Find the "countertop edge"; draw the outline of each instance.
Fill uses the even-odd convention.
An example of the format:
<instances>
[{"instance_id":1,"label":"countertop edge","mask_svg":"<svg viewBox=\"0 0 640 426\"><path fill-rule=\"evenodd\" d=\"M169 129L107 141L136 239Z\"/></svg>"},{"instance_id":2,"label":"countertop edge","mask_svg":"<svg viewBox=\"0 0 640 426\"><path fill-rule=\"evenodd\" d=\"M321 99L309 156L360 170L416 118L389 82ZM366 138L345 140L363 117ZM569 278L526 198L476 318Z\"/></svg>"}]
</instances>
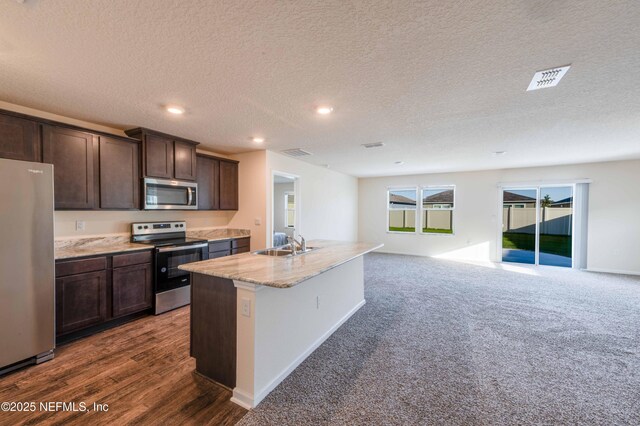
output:
<instances>
[{"instance_id":1,"label":"countertop edge","mask_svg":"<svg viewBox=\"0 0 640 426\"><path fill-rule=\"evenodd\" d=\"M142 251L151 250L154 248L146 245L141 245L141 247L136 247L117 249L110 249L98 250L94 252L84 254L80 254L76 253L68 255L64 255L54 254L54 261L62 260L77 259L89 257L102 256L112 255L120 253ZM59 251L65 251L63 248Z\"/></svg>"},{"instance_id":2,"label":"countertop edge","mask_svg":"<svg viewBox=\"0 0 640 426\"><path fill-rule=\"evenodd\" d=\"M208 273L190 270L189 264L179 266L178 269L184 270L193 273L240 281L253 284L276 288L290 288L321 274L337 267L384 246L382 243L371 248L337 262L328 267L321 269L294 281L281 282L275 281L260 281L241 277L234 274L216 273ZM242 255L256 255L253 253L248 253Z\"/></svg>"}]
</instances>

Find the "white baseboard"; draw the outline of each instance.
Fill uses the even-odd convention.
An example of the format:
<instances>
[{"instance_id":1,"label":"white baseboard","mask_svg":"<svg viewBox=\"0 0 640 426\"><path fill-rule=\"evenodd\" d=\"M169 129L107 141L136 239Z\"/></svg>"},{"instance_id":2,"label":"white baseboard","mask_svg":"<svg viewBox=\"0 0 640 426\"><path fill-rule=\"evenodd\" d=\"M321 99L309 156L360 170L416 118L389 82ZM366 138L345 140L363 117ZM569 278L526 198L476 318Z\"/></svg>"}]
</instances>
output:
<instances>
[{"instance_id":1,"label":"white baseboard","mask_svg":"<svg viewBox=\"0 0 640 426\"><path fill-rule=\"evenodd\" d=\"M254 399L253 396L246 393L236 387L233 391L233 395L230 400L232 402L248 410L254 407L253 403Z\"/></svg>"},{"instance_id":2,"label":"white baseboard","mask_svg":"<svg viewBox=\"0 0 640 426\"><path fill-rule=\"evenodd\" d=\"M256 406L279 384L331 335L366 303L366 300L362 300L335 324L314 342L299 356L288 366L282 371L266 386L259 391L251 399L251 396L239 389L235 387L231 401L245 408L250 409Z\"/></svg>"},{"instance_id":3,"label":"white baseboard","mask_svg":"<svg viewBox=\"0 0 640 426\"><path fill-rule=\"evenodd\" d=\"M640 276L640 272L636 271L616 270L617 269L595 268L588 268L582 270L589 272L608 273L612 274L629 275Z\"/></svg>"}]
</instances>

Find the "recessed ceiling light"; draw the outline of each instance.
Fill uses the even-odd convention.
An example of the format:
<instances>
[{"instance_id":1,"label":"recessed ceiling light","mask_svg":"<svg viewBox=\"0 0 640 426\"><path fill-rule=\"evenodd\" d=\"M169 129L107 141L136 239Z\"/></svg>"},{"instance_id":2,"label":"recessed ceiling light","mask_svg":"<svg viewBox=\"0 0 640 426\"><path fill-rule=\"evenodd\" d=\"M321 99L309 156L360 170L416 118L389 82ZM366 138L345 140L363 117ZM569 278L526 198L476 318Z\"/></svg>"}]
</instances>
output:
<instances>
[{"instance_id":1,"label":"recessed ceiling light","mask_svg":"<svg viewBox=\"0 0 640 426\"><path fill-rule=\"evenodd\" d=\"M394 164L397 165L403 165L404 163L404 161L395 161Z\"/></svg>"},{"instance_id":2,"label":"recessed ceiling light","mask_svg":"<svg viewBox=\"0 0 640 426\"><path fill-rule=\"evenodd\" d=\"M493 156L501 156L507 153L505 152L507 151L495 151L494 153L493 151Z\"/></svg>"},{"instance_id":3,"label":"recessed ceiling light","mask_svg":"<svg viewBox=\"0 0 640 426\"><path fill-rule=\"evenodd\" d=\"M183 107L172 105L170 105L166 107L167 112L168 112L175 115L180 115L184 114L185 110Z\"/></svg>"},{"instance_id":4,"label":"recessed ceiling light","mask_svg":"<svg viewBox=\"0 0 640 426\"><path fill-rule=\"evenodd\" d=\"M266 140L264 138L260 137L253 137L252 140L253 142L258 143L262 143Z\"/></svg>"},{"instance_id":5,"label":"recessed ceiling light","mask_svg":"<svg viewBox=\"0 0 640 426\"><path fill-rule=\"evenodd\" d=\"M327 106L320 106L316 108L316 112L321 115L327 115L333 112L333 107Z\"/></svg>"}]
</instances>

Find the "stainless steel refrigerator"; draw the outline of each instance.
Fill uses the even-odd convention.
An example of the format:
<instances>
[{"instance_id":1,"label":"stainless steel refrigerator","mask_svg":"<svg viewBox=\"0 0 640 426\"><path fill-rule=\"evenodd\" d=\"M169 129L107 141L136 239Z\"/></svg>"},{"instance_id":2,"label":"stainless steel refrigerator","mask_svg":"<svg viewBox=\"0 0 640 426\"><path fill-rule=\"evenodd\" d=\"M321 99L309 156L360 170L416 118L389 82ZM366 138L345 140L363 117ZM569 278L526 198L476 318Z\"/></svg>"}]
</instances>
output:
<instances>
[{"instance_id":1,"label":"stainless steel refrigerator","mask_svg":"<svg viewBox=\"0 0 640 426\"><path fill-rule=\"evenodd\" d=\"M55 312L54 233L53 165L0 159L0 343L0 375L31 362L39 363L53 358L53 350L55 346Z\"/></svg>"}]
</instances>

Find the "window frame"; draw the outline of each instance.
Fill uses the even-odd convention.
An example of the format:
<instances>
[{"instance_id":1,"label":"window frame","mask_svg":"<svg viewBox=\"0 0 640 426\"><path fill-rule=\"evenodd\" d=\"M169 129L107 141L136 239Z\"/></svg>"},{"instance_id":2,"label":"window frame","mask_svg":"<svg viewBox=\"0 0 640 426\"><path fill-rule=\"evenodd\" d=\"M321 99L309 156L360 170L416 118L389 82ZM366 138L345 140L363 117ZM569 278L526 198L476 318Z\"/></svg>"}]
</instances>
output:
<instances>
[{"instance_id":1,"label":"window frame","mask_svg":"<svg viewBox=\"0 0 640 426\"><path fill-rule=\"evenodd\" d=\"M394 186L390 187L387 187L386 206L386 233L391 234L410 235L414 235L418 233L418 227L419 221L418 216L419 212L418 203L418 197L420 189L418 186ZM390 211L401 211L410 210L412 209L394 209L390 208L390 193L393 191L414 191L416 196L416 205L414 209L415 210L414 231L390 231Z\"/></svg>"},{"instance_id":2,"label":"window frame","mask_svg":"<svg viewBox=\"0 0 640 426\"><path fill-rule=\"evenodd\" d=\"M296 215L296 200L295 191L284 191L284 204L285 220L284 227L288 229L295 229ZM294 196L294 208L290 209L288 205L288 198L291 194ZM288 224L289 220L289 211L293 211L294 218L293 223L291 226Z\"/></svg>"},{"instance_id":3,"label":"window frame","mask_svg":"<svg viewBox=\"0 0 640 426\"><path fill-rule=\"evenodd\" d=\"M419 194L420 206L419 210L420 214L419 225L419 233L422 235L441 236L448 237L455 236L456 228L455 212L456 206L456 195L457 189L455 184L444 184L442 185L423 185L419 187ZM426 215L427 211L451 211L451 233L424 232L423 219ZM434 190L436 189L453 190L453 198L452 207L448 208L424 208L423 204L423 190ZM436 204L444 204L442 203L433 203Z\"/></svg>"}]
</instances>

